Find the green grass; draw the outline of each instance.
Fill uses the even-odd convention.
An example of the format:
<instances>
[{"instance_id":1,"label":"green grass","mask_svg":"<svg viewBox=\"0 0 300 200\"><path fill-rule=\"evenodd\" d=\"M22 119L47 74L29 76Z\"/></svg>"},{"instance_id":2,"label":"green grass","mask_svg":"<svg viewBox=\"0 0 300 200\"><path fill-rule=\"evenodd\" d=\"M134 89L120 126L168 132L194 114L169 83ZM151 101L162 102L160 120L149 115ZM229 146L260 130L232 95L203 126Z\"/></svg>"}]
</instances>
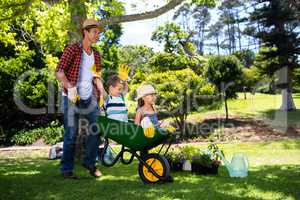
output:
<instances>
[{"instance_id":1,"label":"green grass","mask_svg":"<svg viewBox=\"0 0 300 200\"><path fill-rule=\"evenodd\" d=\"M175 178L175 182L167 184L145 185L140 181L137 171L137 161L130 165L125 165L119 164L111 168L100 167L105 176L98 180L90 177L87 172L77 164L76 167L76 173L80 176L80 180L64 180L59 173L59 160L51 161L46 159L46 153L32 155L16 154L9 156L2 156L0 160L0 198L5 200L14 199L34 200L41 199L62 199L66 200L70 199L86 199L90 200L95 199L152 199L236 199L300 199L300 140L286 140L282 141L251 143L221 144L220 147L224 150L227 157L230 158L234 152L241 151L247 153L250 163L250 171L248 177L239 179L229 177L224 167L221 167L220 172L218 176L200 176L185 172L171 173ZM199 148L205 148L205 145L200 145Z\"/></svg>"},{"instance_id":2,"label":"green grass","mask_svg":"<svg viewBox=\"0 0 300 200\"><path fill-rule=\"evenodd\" d=\"M285 112L279 111L281 104L282 99L280 94L272 95L274 94L267 94L257 93L253 95L249 93L246 94L247 98L245 101L243 93L238 93L238 98L228 100L229 115L233 116L237 116L249 118L253 118L260 119L275 126L280 126L293 125L300 126L300 93L293 94L294 103L298 109L292 112ZM215 115L219 117L225 117L225 110L223 105L218 109L209 110L205 109L198 112L191 113L188 118L188 120L199 122L203 120L210 115ZM133 118L135 113L136 103L128 100L127 102L128 108L129 106L130 117ZM172 119L164 119L169 121Z\"/></svg>"},{"instance_id":3,"label":"green grass","mask_svg":"<svg viewBox=\"0 0 300 200\"><path fill-rule=\"evenodd\" d=\"M295 125L300 126L300 110L295 111L291 112L285 112L279 111L281 104L281 95L279 94L275 95L269 94L256 93L254 96L247 92L247 98L245 101L243 93L239 93L237 99L232 99L228 101L229 116L231 115L243 117L260 119L275 126ZM221 108L214 110L206 110L202 112L198 113L192 113L188 118L189 120L200 121L204 119L209 115L216 115L220 117L225 117L225 110L223 105ZM297 108L300 108L300 94L297 93L293 95L294 102Z\"/></svg>"}]
</instances>

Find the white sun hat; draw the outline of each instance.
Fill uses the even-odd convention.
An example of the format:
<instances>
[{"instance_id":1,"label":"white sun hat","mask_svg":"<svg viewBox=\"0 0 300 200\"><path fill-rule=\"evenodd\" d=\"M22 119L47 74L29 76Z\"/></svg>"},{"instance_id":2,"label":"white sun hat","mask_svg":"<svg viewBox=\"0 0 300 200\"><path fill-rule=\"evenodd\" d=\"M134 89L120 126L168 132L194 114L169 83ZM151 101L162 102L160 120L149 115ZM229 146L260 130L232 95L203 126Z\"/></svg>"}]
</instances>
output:
<instances>
[{"instance_id":1,"label":"white sun hat","mask_svg":"<svg viewBox=\"0 0 300 200\"><path fill-rule=\"evenodd\" d=\"M137 95L136 100L137 100L147 95L152 94L157 94L157 93L152 85L148 84L147 84L140 86L137 90Z\"/></svg>"}]
</instances>

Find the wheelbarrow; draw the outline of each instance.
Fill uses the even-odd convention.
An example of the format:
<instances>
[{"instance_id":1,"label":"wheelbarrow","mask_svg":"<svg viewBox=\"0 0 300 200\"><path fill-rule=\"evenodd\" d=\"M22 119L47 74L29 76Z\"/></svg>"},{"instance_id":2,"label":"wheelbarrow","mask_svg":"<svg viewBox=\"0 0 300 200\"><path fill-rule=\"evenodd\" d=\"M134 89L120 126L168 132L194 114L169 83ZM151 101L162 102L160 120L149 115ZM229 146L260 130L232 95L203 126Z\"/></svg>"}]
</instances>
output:
<instances>
[{"instance_id":1,"label":"wheelbarrow","mask_svg":"<svg viewBox=\"0 0 300 200\"><path fill-rule=\"evenodd\" d=\"M100 155L100 160L103 165L107 167L113 166L120 160L124 164L131 164L135 156L139 162L138 169L139 176L144 183L148 184L167 181L170 177L170 166L165 156L175 138L175 135L170 133L166 130L162 129L155 129L154 135L150 137L144 134L144 129L140 126L137 125L132 122L125 122L119 121L102 116L98 116L97 123L100 129L100 134L104 139L104 147L102 152ZM121 145L121 149L116 155L112 161L110 162L105 161L104 156L105 153L109 147L109 140L112 140ZM157 153L148 153L148 151L157 146L161 145ZM129 153L130 157L127 161L124 157L124 153Z\"/></svg>"}]
</instances>

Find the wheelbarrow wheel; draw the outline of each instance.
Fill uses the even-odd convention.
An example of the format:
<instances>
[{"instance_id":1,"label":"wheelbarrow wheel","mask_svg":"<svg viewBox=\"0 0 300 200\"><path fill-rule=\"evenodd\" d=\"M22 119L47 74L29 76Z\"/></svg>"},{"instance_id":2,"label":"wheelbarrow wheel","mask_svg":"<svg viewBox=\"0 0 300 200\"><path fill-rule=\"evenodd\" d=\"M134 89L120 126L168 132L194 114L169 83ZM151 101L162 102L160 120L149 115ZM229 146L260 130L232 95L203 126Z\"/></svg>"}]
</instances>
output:
<instances>
[{"instance_id":1,"label":"wheelbarrow wheel","mask_svg":"<svg viewBox=\"0 0 300 200\"><path fill-rule=\"evenodd\" d=\"M151 184L159 182L162 179L166 177L169 177L170 171L170 167L168 162L167 159L159 154L147 154L143 159L153 170L158 176L157 176L150 171L142 162L139 162L139 168L138 166L139 175L142 181L147 184Z\"/></svg>"}]
</instances>

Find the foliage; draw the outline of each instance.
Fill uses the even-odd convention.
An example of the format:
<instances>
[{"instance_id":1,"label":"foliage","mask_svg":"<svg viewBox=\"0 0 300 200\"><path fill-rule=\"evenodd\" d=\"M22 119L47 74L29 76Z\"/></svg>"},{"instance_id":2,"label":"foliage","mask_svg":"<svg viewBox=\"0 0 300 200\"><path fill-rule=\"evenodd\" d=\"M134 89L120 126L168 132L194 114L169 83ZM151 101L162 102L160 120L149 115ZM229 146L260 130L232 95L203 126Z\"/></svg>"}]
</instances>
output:
<instances>
[{"instance_id":1,"label":"foliage","mask_svg":"<svg viewBox=\"0 0 300 200\"><path fill-rule=\"evenodd\" d=\"M185 154L182 152L180 148L176 147L171 147L166 155L166 158L170 161L174 163L183 163L184 161L185 160L186 160Z\"/></svg>"},{"instance_id":2,"label":"foliage","mask_svg":"<svg viewBox=\"0 0 300 200\"><path fill-rule=\"evenodd\" d=\"M299 25L298 12L299 10L294 8L288 1L272 0L264 0L260 1L256 1L261 5L251 13L251 21L257 23L264 28L255 34L255 37L261 40L265 48L260 51L259 61L265 63L259 68L270 76L275 75L279 80L275 82L277 87L283 90L282 95L282 104L280 109L284 111L295 111L296 109L292 95L292 82L294 78L295 69L299 69L300 67L299 61L300 49Z\"/></svg>"},{"instance_id":3,"label":"foliage","mask_svg":"<svg viewBox=\"0 0 300 200\"><path fill-rule=\"evenodd\" d=\"M203 166L208 167L208 168L212 166L213 162L213 161L210 156L209 154L204 153L202 154L197 156L193 156L192 161L192 163L199 164Z\"/></svg>"},{"instance_id":4,"label":"foliage","mask_svg":"<svg viewBox=\"0 0 300 200\"><path fill-rule=\"evenodd\" d=\"M242 84L245 88L246 86L246 91L250 91L255 90L258 83L262 78L260 74L259 73L257 68L253 66L254 67L248 68L243 68L242 71Z\"/></svg>"},{"instance_id":5,"label":"foliage","mask_svg":"<svg viewBox=\"0 0 300 200\"><path fill-rule=\"evenodd\" d=\"M153 85L156 89L159 95L157 100L157 104L160 110L164 112L174 118L181 132L187 134L185 123L187 116L190 112L197 109L201 106L207 105L211 104L214 97L215 91L215 87L211 84L206 81L203 77L198 75L190 69L188 67L187 69L181 70L160 72L156 72L151 74L147 76L144 83L149 83Z\"/></svg>"},{"instance_id":6,"label":"foliage","mask_svg":"<svg viewBox=\"0 0 300 200\"><path fill-rule=\"evenodd\" d=\"M0 57L0 88L2 92L0 94L0 100L1 108L0 112L1 118L1 124L5 130L9 125L17 119L13 117L13 113L18 113L18 109L15 104L13 98L13 93L17 78L26 71L31 68L33 61L32 57L34 56L34 52L26 49L24 51L20 51L16 52L16 57L12 58Z\"/></svg>"},{"instance_id":7,"label":"foliage","mask_svg":"<svg viewBox=\"0 0 300 200\"><path fill-rule=\"evenodd\" d=\"M119 53L119 41L122 34L122 26L119 24L114 24L112 25L107 25L105 28L105 32L101 34L100 40L95 46L96 49L100 51L101 55L102 63L102 76L105 83L109 76L115 73L120 63L121 64L125 64L120 62ZM107 18L111 16L120 15L124 14L125 10L124 6L121 2L116 0L106 1L99 2L100 4L95 13L98 18L103 19Z\"/></svg>"},{"instance_id":8,"label":"foliage","mask_svg":"<svg viewBox=\"0 0 300 200\"><path fill-rule=\"evenodd\" d=\"M180 70L188 68L192 69L196 72L199 71L199 68L203 61L202 61L200 56L198 57L194 57L190 58L189 56L182 54L177 54L165 52L159 52L155 54L154 54L149 61L148 65L151 70L158 72L163 72L167 70Z\"/></svg>"},{"instance_id":9,"label":"foliage","mask_svg":"<svg viewBox=\"0 0 300 200\"><path fill-rule=\"evenodd\" d=\"M208 61L206 68L205 74L209 81L215 84L219 91L220 93L222 90L222 84L224 87L229 85L227 84L233 83L233 85L227 88L226 89L226 95L229 99L236 96L237 88L240 82L240 79L242 74L242 70L241 65L238 59L234 56L212 56Z\"/></svg>"},{"instance_id":10,"label":"foliage","mask_svg":"<svg viewBox=\"0 0 300 200\"><path fill-rule=\"evenodd\" d=\"M183 155L184 155L186 161L187 160L192 161L192 157L198 153L198 149L191 145L185 145L179 148Z\"/></svg>"},{"instance_id":11,"label":"foliage","mask_svg":"<svg viewBox=\"0 0 300 200\"><path fill-rule=\"evenodd\" d=\"M53 72L49 72L48 68L44 68L38 71L37 71L33 69L26 72L27 76L24 80L20 81L16 84L16 90L21 95L17 97L20 98L25 105L31 108L37 108L44 107L48 105L48 96L51 92L52 91L48 91L48 83L55 84L56 88L58 87Z\"/></svg>"},{"instance_id":12,"label":"foliage","mask_svg":"<svg viewBox=\"0 0 300 200\"><path fill-rule=\"evenodd\" d=\"M225 102L226 119L228 119L228 114L227 99L230 98L234 98L237 96L236 93L239 89L242 77L242 70L241 65L238 59L234 56L212 56L209 60L206 67L205 75L211 83L212 82L217 87L219 92L223 95Z\"/></svg>"},{"instance_id":13,"label":"foliage","mask_svg":"<svg viewBox=\"0 0 300 200\"><path fill-rule=\"evenodd\" d=\"M62 141L63 132L63 128L58 121L53 121L46 127L42 127L29 130L24 130L20 131L13 136L11 140L13 144L21 145L25 145L32 144L38 140L38 139L42 138L45 143L48 144L55 144L58 142Z\"/></svg>"},{"instance_id":14,"label":"foliage","mask_svg":"<svg viewBox=\"0 0 300 200\"><path fill-rule=\"evenodd\" d=\"M243 66L248 68L253 64L255 57L255 55L253 51L249 50L248 50L244 49L246 50L237 51L232 54L235 55L240 61L243 65Z\"/></svg>"},{"instance_id":15,"label":"foliage","mask_svg":"<svg viewBox=\"0 0 300 200\"><path fill-rule=\"evenodd\" d=\"M144 45L128 45L126 46L120 47L118 50L118 55L120 59L120 63L126 64L131 67L131 71L130 74L133 75L139 70L147 71L147 64L149 60L154 54L153 49Z\"/></svg>"},{"instance_id":16,"label":"foliage","mask_svg":"<svg viewBox=\"0 0 300 200\"><path fill-rule=\"evenodd\" d=\"M200 151L200 155L193 156L192 159L192 163L196 163L206 167L210 167L214 164L215 165L219 165L220 163L219 159L219 155L216 153L219 151L224 155L223 151L220 151L218 146L215 144L210 144L208 147L208 149L203 151Z\"/></svg>"},{"instance_id":17,"label":"foliage","mask_svg":"<svg viewBox=\"0 0 300 200\"><path fill-rule=\"evenodd\" d=\"M167 23L163 25L158 27L152 34L151 40L159 42L164 44L164 50L168 53L174 53L183 54L188 51L191 55L194 51L195 53L195 48L191 42L189 41L190 39L189 34L181 29L176 23L170 22L172 23Z\"/></svg>"}]
</instances>

